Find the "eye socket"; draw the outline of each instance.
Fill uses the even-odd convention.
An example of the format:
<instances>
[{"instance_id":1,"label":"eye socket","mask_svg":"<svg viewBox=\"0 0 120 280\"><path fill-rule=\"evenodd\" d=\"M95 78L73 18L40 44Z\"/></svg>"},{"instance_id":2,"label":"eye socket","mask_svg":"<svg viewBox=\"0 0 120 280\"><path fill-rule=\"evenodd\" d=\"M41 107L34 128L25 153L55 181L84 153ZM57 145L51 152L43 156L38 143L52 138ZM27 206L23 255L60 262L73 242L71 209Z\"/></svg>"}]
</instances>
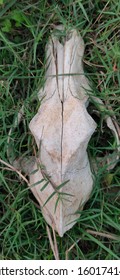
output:
<instances>
[{"instance_id":1,"label":"eye socket","mask_svg":"<svg viewBox=\"0 0 120 280\"><path fill-rule=\"evenodd\" d=\"M114 150L114 146L115 138L113 134L109 128L108 127L102 115L97 111L95 106L90 102L87 108L87 110L88 112L97 124L97 126L96 130L91 138L89 143L88 148L93 156L102 157L106 156L108 153L111 154L112 154Z\"/></svg>"}]
</instances>

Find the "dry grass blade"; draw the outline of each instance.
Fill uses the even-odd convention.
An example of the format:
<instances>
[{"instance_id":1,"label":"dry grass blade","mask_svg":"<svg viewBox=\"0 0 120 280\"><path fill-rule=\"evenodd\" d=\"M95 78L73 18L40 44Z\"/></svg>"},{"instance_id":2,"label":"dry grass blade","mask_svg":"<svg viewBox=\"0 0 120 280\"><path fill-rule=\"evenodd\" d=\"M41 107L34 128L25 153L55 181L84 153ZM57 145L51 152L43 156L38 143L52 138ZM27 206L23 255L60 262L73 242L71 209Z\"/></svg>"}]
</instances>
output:
<instances>
[{"instance_id":1,"label":"dry grass blade","mask_svg":"<svg viewBox=\"0 0 120 280\"><path fill-rule=\"evenodd\" d=\"M51 248L53 252L55 259L55 260L59 260L59 256L57 244L55 233L54 229L53 228L53 233L54 243L51 236L50 228L49 230L48 224L47 226L46 224L46 228L49 240Z\"/></svg>"},{"instance_id":2,"label":"dry grass blade","mask_svg":"<svg viewBox=\"0 0 120 280\"><path fill-rule=\"evenodd\" d=\"M105 5L101 12L94 22L92 26L93 27L96 23L97 22L101 19L103 13L108 5L110 1L108 1Z\"/></svg>"},{"instance_id":3,"label":"dry grass blade","mask_svg":"<svg viewBox=\"0 0 120 280\"><path fill-rule=\"evenodd\" d=\"M116 235L112 234L110 234L102 232L93 231L88 229L87 231L86 229L86 232L92 234L92 235L96 235L97 237L97 235L103 237L110 239L117 240L115 241L120 241L120 237Z\"/></svg>"},{"instance_id":4,"label":"dry grass blade","mask_svg":"<svg viewBox=\"0 0 120 280\"><path fill-rule=\"evenodd\" d=\"M53 232L54 244L55 251L57 259L58 261L59 259L59 255L57 243L56 236L54 228L52 228Z\"/></svg>"}]
</instances>

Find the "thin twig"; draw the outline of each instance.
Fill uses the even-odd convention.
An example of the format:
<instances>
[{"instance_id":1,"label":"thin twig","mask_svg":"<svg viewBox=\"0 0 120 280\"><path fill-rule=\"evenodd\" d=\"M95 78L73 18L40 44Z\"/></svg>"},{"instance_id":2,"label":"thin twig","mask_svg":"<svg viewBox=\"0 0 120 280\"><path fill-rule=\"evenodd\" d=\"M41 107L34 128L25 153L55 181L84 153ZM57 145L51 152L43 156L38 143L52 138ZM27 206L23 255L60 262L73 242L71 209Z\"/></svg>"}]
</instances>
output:
<instances>
[{"instance_id":1,"label":"thin twig","mask_svg":"<svg viewBox=\"0 0 120 280\"><path fill-rule=\"evenodd\" d=\"M73 244L70 248L66 250L65 255L66 255L65 260L66 260L70 259L67 257L69 257L69 253L75 246L81 239L82 238L79 239L75 242Z\"/></svg>"},{"instance_id":2,"label":"thin twig","mask_svg":"<svg viewBox=\"0 0 120 280\"><path fill-rule=\"evenodd\" d=\"M10 168L10 171L14 171L15 172L26 182L29 187L30 187L29 181L25 178L23 174L22 175L20 171L19 171L14 167L10 164L6 162L1 159L0 158L0 163L4 164L5 165L9 168Z\"/></svg>"}]
</instances>

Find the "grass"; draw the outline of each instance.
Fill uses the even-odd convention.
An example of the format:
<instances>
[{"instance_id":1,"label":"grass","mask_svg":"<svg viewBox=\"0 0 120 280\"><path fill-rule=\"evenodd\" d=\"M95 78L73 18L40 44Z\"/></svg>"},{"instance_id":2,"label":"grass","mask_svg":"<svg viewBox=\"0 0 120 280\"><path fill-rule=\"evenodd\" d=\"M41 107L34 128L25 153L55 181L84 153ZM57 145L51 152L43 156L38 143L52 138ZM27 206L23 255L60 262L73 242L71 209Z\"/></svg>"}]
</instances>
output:
<instances>
[{"instance_id":1,"label":"grass","mask_svg":"<svg viewBox=\"0 0 120 280\"><path fill-rule=\"evenodd\" d=\"M0 156L4 161L8 162L7 153L7 141L8 133L18 112L23 104L25 105L25 123L16 130L13 136L15 143L14 148L18 156L28 151L31 155L34 143L28 127L30 121L37 111L39 106L37 99L37 93L44 80L44 64L45 46L52 28L54 24L62 24L67 28L76 28L80 33L84 39L86 45L84 59L84 65L86 74L91 82L94 94L102 99L109 113L114 112L118 125L120 122L120 40L119 34L120 26L120 2L115 0L103 1L98 0L94 1L90 0L78 1L65 0L59 1L36 0L30 1L2 0L0 3L0 127ZM67 258L72 259L105 259L109 260L120 259L120 165L119 161L115 168L108 172L106 166L99 169L95 178L93 191L89 200L86 204L76 225L61 238L57 235L57 240L60 259L65 259L67 254ZM0 212L1 216L0 229L0 259L42 259L49 260L54 259L46 230L46 224L41 214L41 210L37 208L33 196L27 188L27 184L14 172L9 170L5 165L1 164L0 171ZM98 129L92 138L89 144L89 153L93 156L101 155L106 155L113 145L114 147L113 138L103 122L92 113L92 115L98 123ZM92 104L88 110L94 109Z\"/></svg>"}]
</instances>

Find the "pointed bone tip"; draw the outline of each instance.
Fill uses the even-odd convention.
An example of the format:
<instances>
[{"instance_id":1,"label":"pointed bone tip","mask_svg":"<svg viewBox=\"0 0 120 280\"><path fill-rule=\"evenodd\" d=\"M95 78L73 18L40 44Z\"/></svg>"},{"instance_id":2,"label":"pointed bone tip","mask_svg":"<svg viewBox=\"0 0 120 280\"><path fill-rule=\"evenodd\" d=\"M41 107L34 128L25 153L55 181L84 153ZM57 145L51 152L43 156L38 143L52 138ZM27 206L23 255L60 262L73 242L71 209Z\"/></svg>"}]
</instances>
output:
<instances>
[{"instance_id":1,"label":"pointed bone tip","mask_svg":"<svg viewBox=\"0 0 120 280\"><path fill-rule=\"evenodd\" d=\"M63 237L65 233L71 229L74 225L75 223L76 225L76 221L74 220L70 222L65 225L62 224L64 223L59 224L59 227L56 228L56 230L61 238Z\"/></svg>"}]
</instances>

